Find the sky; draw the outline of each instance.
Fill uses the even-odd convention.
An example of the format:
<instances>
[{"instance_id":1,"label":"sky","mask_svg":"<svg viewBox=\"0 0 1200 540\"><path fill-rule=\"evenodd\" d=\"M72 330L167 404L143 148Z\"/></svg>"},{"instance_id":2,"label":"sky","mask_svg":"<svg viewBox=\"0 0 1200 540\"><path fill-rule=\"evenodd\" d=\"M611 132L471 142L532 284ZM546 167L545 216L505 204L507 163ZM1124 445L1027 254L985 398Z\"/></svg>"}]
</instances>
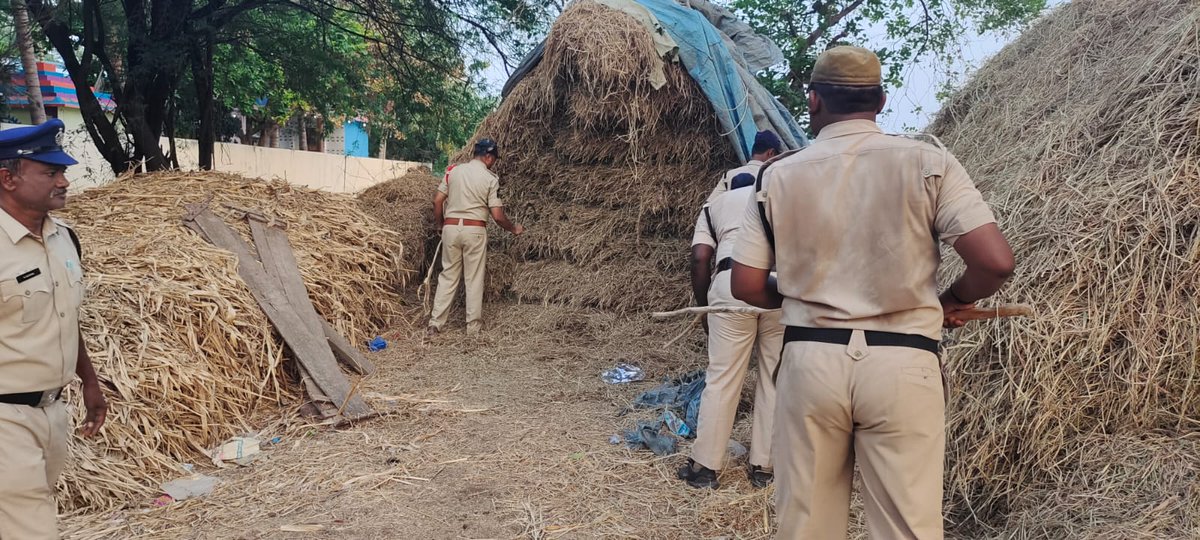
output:
<instances>
[{"instance_id":1,"label":"sky","mask_svg":"<svg viewBox=\"0 0 1200 540\"><path fill-rule=\"evenodd\" d=\"M967 80L972 72L980 67L992 56L1018 36L1017 32L970 32L960 37L958 45L959 53L954 64L946 65L931 58L922 58L905 69L902 86L888 90L889 106L879 121L884 130L890 132L920 131L930 123L940 108L938 93L948 81L959 87ZM485 80L488 90L497 96L507 77L497 58L485 72ZM866 45L886 45L882 40L885 33L881 27L874 42ZM1048 0L1048 4L1052 7L1063 3L1068 0Z\"/></svg>"}]
</instances>

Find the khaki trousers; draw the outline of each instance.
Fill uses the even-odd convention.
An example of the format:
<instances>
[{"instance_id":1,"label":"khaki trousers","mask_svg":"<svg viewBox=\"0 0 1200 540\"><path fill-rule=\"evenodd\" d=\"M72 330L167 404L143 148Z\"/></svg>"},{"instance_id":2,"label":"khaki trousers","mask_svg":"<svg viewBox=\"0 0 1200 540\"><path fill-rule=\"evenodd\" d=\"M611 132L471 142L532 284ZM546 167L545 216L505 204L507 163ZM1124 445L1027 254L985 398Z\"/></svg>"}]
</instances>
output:
<instances>
[{"instance_id":1,"label":"khaki trousers","mask_svg":"<svg viewBox=\"0 0 1200 540\"><path fill-rule=\"evenodd\" d=\"M748 463L771 468L772 433L775 413L775 386L771 378L778 364L784 329L780 322L780 311L772 311L761 314L731 313L712 313L707 316L709 328L708 344L709 356L697 425L697 436L690 455L694 461L710 469L719 470L723 467L745 376L756 340L760 351ZM721 272L715 278L709 292L709 305L745 305L733 299L729 289L730 272Z\"/></svg>"},{"instance_id":2,"label":"khaki trousers","mask_svg":"<svg viewBox=\"0 0 1200 540\"><path fill-rule=\"evenodd\" d=\"M943 539L942 482L945 440L944 401L938 357L927 351L898 347L867 347L862 331L855 331L850 345L795 341L785 345L777 381L778 394L775 433L776 508L779 519L778 539L845 540L855 459L862 473L867 527L872 539ZM857 351L863 356L857 361L851 355Z\"/></svg>"},{"instance_id":3,"label":"khaki trousers","mask_svg":"<svg viewBox=\"0 0 1200 540\"><path fill-rule=\"evenodd\" d=\"M465 280L465 296L467 331L472 334L482 330L482 307L485 282L485 267L487 247L486 227L459 225L445 225L442 230L442 269L438 279L438 284L430 324L439 329L447 322L449 311L460 282Z\"/></svg>"},{"instance_id":4,"label":"khaki trousers","mask_svg":"<svg viewBox=\"0 0 1200 540\"><path fill-rule=\"evenodd\" d=\"M55 485L64 468L68 453L69 424L67 411L62 402L56 402L44 408L36 408L22 405L0 404L0 540L37 540L58 538Z\"/></svg>"}]
</instances>

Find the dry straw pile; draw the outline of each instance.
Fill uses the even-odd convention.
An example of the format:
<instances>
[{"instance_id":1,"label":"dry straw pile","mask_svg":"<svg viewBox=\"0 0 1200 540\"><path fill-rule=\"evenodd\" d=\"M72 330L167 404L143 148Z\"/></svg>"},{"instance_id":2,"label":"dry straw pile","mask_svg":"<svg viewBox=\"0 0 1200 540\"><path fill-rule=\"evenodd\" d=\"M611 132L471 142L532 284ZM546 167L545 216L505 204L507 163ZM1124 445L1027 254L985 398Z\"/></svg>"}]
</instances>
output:
<instances>
[{"instance_id":1,"label":"dry straw pile","mask_svg":"<svg viewBox=\"0 0 1200 540\"><path fill-rule=\"evenodd\" d=\"M1194 538L1200 529L1200 448L1195 434L1200 421L1200 363L1197 333L1200 321L1200 79L1200 6L1189 0L1076 0L1051 14L991 60L947 106L932 128L966 165L996 211L1019 259L1019 273L1002 293L1002 299L1037 305L1038 319L988 323L960 332L948 358L957 384L948 432L951 468L947 486L952 521L964 527L982 527L975 536L1001 536L1059 538Z\"/></svg>"},{"instance_id":2,"label":"dry straw pile","mask_svg":"<svg viewBox=\"0 0 1200 540\"><path fill-rule=\"evenodd\" d=\"M248 238L248 228L226 205L255 209L286 221L289 237L316 309L353 342L360 343L388 320L396 309L401 247L396 235L373 225L350 198L293 187L283 182L263 182L215 173L164 173L122 179L71 198L62 217L75 225L83 244L88 291L83 310L83 333L110 403L109 419L97 442L71 441L72 459L59 485L65 509L101 509L129 502L131 497L151 495L160 480L181 474L178 462L204 463L203 451L230 437L252 431L250 417L257 408L273 409L292 396L283 344L236 272L236 259L182 227L183 204L210 199L213 210Z\"/></svg>"},{"instance_id":3,"label":"dry straw pile","mask_svg":"<svg viewBox=\"0 0 1200 540\"><path fill-rule=\"evenodd\" d=\"M721 135L710 104L686 71L677 64L666 65L667 84L656 91L650 84L650 74L659 61L650 33L630 16L591 1L574 2L551 27L543 59L482 124L474 137L491 137L499 142L503 158L497 169L510 215L530 229L516 240L505 234L492 234L493 250L503 249L517 261L510 272L490 266L489 272L511 283L511 289L518 297L623 310L671 308L688 303L686 276L688 246L697 212L720 172L737 164L732 150ZM470 159L469 147L453 158L456 163Z\"/></svg>"},{"instance_id":4,"label":"dry straw pile","mask_svg":"<svg viewBox=\"0 0 1200 540\"><path fill-rule=\"evenodd\" d=\"M404 247L403 267L414 275L423 270L428 258L432 256L438 240L433 221L433 211L432 202L438 181L428 168L422 166L410 170L400 177L374 185L357 195L359 207L387 227L397 232Z\"/></svg>"}]
</instances>

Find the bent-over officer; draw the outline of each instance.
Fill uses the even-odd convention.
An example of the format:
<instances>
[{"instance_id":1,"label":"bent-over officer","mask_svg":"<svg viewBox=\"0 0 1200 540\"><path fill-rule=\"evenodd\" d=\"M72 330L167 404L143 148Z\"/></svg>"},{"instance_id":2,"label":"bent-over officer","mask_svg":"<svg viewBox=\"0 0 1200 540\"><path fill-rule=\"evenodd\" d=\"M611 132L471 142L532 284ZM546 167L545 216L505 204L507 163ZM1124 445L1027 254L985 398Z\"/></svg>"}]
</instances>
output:
<instances>
[{"instance_id":1,"label":"bent-over officer","mask_svg":"<svg viewBox=\"0 0 1200 540\"><path fill-rule=\"evenodd\" d=\"M942 327L962 325L955 313L996 292L1013 272L1014 258L987 205L961 165L946 149L911 139L884 135L875 121L885 102L879 58L867 49L841 46L823 52L814 65L808 94L811 126L818 136L809 147L765 164L760 177L763 187L749 206L735 250L731 284L734 296L760 308L782 307L786 336L777 378L777 404L774 449L780 539L829 539L846 537L852 476L856 459L862 474L867 525L872 538L933 540L943 538L942 481L945 438L944 399L938 354ZM940 263L937 241L950 245L966 262L965 273L938 297L935 275ZM774 266L778 280L768 277Z\"/></svg>"},{"instance_id":2,"label":"bent-over officer","mask_svg":"<svg viewBox=\"0 0 1200 540\"><path fill-rule=\"evenodd\" d=\"M67 410L60 398L64 387L79 376L87 415L82 430L84 437L96 434L104 423L107 407L91 361L82 341L79 324L84 288L79 245L74 231L48 213L66 206L68 182L64 174L66 167L78 163L61 149L63 123L55 118L41 125L0 131L0 338L0 540L57 539L55 485L67 459L70 430Z\"/></svg>"},{"instance_id":3,"label":"bent-over officer","mask_svg":"<svg viewBox=\"0 0 1200 540\"><path fill-rule=\"evenodd\" d=\"M678 472L678 477L696 488L718 488L717 473L723 466L737 411L744 379L756 341L759 349L758 376L756 385L747 472L752 484L757 487L766 487L772 480L771 453L775 403L775 388L771 377L777 367L783 334L779 310L773 310L761 313L720 312L707 314L709 364L705 376L705 387L701 397L696 437L689 460ZM730 291L731 260L747 204L753 200L755 176L742 172L731 179L730 190L718 196L702 210L698 218L692 243L691 281L697 306L751 308L747 304L734 298ZM715 274L709 272L715 255Z\"/></svg>"},{"instance_id":4,"label":"bent-over officer","mask_svg":"<svg viewBox=\"0 0 1200 540\"><path fill-rule=\"evenodd\" d=\"M757 132L751 151L751 158L746 164L728 171L721 177L707 199L706 204L711 203L715 198L731 189L731 182L734 177L740 174L749 174L756 177L764 162L776 156L784 151L783 143L773 131L768 130Z\"/></svg>"},{"instance_id":5,"label":"bent-over officer","mask_svg":"<svg viewBox=\"0 0 1200 540\"><path fill-rule=\"evenodd\" d=\"M428 334L436 334L447 321L449 310L460 282L465 280L465 296L467 332L474 335L482 329L482 312L487 244L486 222L489 214L500 227L516 235L524 233L524 227L512 223L505 213L503 203L498 194L499 187L498 178L491 170L500 158L498 145L492 139L483 138L474 145L473 158L470 162L453 167L439 186L434 202L435 223L441 223L442 245L442 267L428 330Z\"/></svg>"}]
</instances>

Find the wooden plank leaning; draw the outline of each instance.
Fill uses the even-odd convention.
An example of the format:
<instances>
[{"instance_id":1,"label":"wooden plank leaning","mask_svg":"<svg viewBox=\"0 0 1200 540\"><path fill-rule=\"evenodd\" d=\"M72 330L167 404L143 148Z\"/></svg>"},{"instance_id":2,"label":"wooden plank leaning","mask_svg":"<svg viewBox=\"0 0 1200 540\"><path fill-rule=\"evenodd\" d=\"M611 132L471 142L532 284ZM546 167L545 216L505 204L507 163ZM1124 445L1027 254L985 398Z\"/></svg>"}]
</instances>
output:
<instances>
[{"instance_id":1,"label":"wooden plank leaning","mask_svg":"<svg viewBox=\"0 0 1200 540\"><path fill-rule=\"evenodd\" d=\"M345 339L318 313L313 305L299 270L298 263L284 230L272 223L267 222L260 214L246 212L245 216L250 226L252 236L262 264L268 273L279 281L288 300L292 305L296 314L303 320L307 329L314 335L323 336L327 339L335 357L360 374L369 375L375 372L376 367Z\"/></svg>"},{"instance_id":2,"label":"wooden plank leaning","mask_svg":"<svg viewBox=\"0 0 1200 540\"><path fill-rule=\"evenodd\" d=\"M238 259L238 272L278 332L290 348L297 361L345 419L351 420L373 415L371 407L359 396L341 371L322 330L311 332L309 326L297 313L297 307L289 301L282 282L269 273L254 256L244 240L205 205L187 205L185 221L198 227L203 236L216 246L234 253ZM273 255L264 255L264 259L273 261Z\"/></svg>"}]
</instances>

